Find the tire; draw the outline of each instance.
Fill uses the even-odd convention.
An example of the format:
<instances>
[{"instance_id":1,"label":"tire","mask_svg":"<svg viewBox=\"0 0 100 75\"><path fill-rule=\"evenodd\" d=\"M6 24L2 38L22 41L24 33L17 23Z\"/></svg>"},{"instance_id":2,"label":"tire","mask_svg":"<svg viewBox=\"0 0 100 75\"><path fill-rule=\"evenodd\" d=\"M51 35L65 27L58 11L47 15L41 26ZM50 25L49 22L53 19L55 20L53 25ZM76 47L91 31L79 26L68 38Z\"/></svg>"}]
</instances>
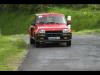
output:
<instances>
[{"instance_id":1,"label":"tire","mask_svg":"<svg viewBox=\"0 0 100 75\"><path fill-rule=\"evenodd\" d=\"M71 46L71 40L66 42L66 46L69 47Z\"/></svg>"},{"instance_id":2,"label":"tire","mask_svg":"<svg viewBox=\"0 0 100 75\"><path fill-rule=\"evenodd\" d=\"M31 37L30 39L30 43L31 45L35 43L35 42Z\"/></svg>"},{"instance_id":3,"label":"tire","mask_svg":"<svg viewBox=\"0 0 100 75\"><path fill-rule=\"evenodd\" d=\"M38 48L40 47L40 43L39 42L35 42L35 47Z\"/></svg>"}]
</instances>

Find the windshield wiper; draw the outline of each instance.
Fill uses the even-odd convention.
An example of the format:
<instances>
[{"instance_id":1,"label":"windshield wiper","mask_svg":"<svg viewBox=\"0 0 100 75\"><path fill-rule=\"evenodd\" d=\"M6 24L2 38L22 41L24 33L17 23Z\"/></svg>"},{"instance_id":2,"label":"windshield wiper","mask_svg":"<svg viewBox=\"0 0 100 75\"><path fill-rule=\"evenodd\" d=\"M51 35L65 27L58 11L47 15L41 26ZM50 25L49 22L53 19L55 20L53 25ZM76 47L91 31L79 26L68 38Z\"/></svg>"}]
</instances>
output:
<instances>
[{"instance_id":1,"label":"windshield wiper","mask_svg":"<svg viewBox=\"0 0 100 75\"><path fill-rule=\"evenodd\" d=\"M46 24L43 22L39 22L39 24Z\"/></svg>"},{"instance_id":2,"label":"windshield wiper","mask_svg":"<svg viewBox=\"0 0 100 75\"><path fill-rule=\"evenodd\" d=\"M47 24L50 23L56 24L60 24L62 23L54 22L47 22Z\"/></svg>"},{"instance_id":3,"label":"windshield wiper","mask_svg":"<svg viewBox=\"0 0 100 75\"><path fill-rule=\"evenodd\" d=\"M56 23L55 21L55 24L62 24L60 23Z\"/></svg>"},{"instance_id":4,"label":"windshield wiper","mask_svg":"<svg viewBox=\"0 0 100 75\"><path fill-rule=\"evenodd\" d=\"M56 22L47 22L47 24L54 23Z\"/></svg>"}]
</instances>

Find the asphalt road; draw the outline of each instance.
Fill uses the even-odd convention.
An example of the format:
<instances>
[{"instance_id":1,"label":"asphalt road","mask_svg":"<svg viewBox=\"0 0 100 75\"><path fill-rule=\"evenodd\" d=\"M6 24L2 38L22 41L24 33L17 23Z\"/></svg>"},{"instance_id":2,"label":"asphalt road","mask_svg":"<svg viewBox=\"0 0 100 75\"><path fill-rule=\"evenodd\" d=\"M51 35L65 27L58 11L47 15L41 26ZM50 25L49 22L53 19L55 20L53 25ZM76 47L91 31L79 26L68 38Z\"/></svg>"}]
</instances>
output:
<instances>
[{"instance_id":1,"label":"asphalt road","mask_svg":"<svg viewBox=\"0 0 100 75\"><path fill-rule=\"evenodd\" d=\"M72 42L72 46L70 47L65 47L65 45L63 44L46 44L45 47L41 48L35 48L34 45L29 47L29 51L21 66L19 67L19 71L97 71L99 70L100 72L100 36L94 35L73 35ZM28 38L28 37L27 35L26 42L29 43Z\"/></svg>"}]
</instances>

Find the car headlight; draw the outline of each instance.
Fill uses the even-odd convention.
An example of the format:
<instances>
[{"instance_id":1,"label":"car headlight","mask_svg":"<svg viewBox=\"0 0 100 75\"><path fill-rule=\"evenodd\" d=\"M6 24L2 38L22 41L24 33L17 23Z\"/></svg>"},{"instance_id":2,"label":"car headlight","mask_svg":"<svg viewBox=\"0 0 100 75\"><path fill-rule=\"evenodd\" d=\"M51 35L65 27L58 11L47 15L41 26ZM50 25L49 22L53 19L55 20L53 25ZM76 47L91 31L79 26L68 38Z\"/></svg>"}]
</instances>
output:
<instances>
[{"instance_id":1,"label":"car headlight","mask_svg":"<svg viewBox=\"0 0 100 75\"><path fill-rule=\"evenodd\" d=\"M45 30L39 30L39 33L45 33Z\"/></svg>"},{"instance_id":2,"label":"car headlight","mask_svg":"<svg viewBox=\"0 0 100 75\"><path fill-rule=\"evenodd\" d=\"M68 29L63 29L63 33L68 33Z\"/></svg>"}]
</instances>

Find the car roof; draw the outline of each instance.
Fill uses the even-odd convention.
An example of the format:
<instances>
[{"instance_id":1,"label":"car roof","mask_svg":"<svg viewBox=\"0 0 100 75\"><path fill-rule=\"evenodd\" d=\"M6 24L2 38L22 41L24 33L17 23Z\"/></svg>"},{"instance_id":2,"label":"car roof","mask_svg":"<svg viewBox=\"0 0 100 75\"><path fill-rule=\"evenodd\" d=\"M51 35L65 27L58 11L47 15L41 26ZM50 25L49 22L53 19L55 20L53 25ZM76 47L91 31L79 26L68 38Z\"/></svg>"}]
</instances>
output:
<instances>
[{"instance_id":1,"label":"car roof","mask_svg":"<svg viewBox=\"0 0 100 75\"><path fill-rule=\"evenodd\" d=\"M42 16L53 15L60 15L64 16L64 14L58 13L39 13L41 14L36 14L36 16Z\"/></svg>"}]
</instances>

